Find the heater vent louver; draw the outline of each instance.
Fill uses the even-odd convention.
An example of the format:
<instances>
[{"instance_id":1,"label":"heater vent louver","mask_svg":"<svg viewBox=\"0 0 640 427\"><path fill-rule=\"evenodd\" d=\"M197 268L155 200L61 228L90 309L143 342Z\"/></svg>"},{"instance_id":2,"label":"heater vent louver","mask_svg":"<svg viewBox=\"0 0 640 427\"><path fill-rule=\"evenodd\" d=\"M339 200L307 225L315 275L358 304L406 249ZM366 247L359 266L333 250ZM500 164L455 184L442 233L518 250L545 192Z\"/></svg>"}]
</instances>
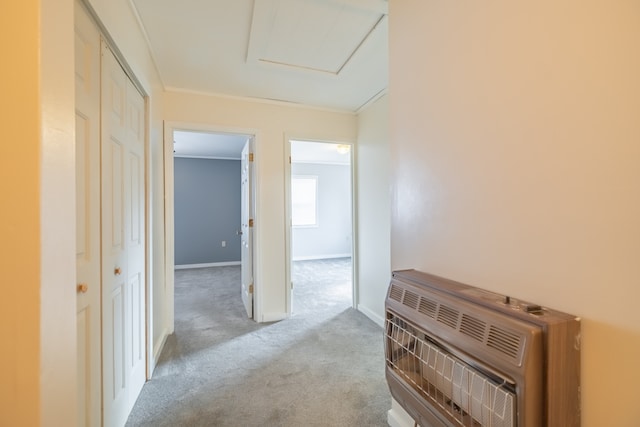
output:
<instances>
[{"instance_id":1,"label":"heater vent louver","mask_svg":"<svg viewBox=\"0 0 640 427\"><path fill-rule=\"evenodd\" d=\"M486 327L486 323L474 317L464 313L461 321L460 332L470 337L482 342L484 338L484 335Z\"/></svg>"},{"instance_id":2,"label":"heater vent louver","mask_svg":"<svg viewBox=\"0 0 640 427\"><path fill-rule=\"evenodd\" d=\"M498 327L491 325L486 345L507 355L514 358L517 358L521 345L521 337L516 334Z\"/></svg>"},{"instance_id":3,"label":"heater vent louver","mask_svg":"<svg viewBox=\"0 0 640 427\"><path fill-rule=\"evenodd\" d=\"M410 309L427 316L467 337L477 341L487 347L518 362L524 343L522 336L479 318L463 310L458 310L444 303L428 298L398 284L391 284L389 294L389 298L398 302Z\"/></svg>"},{"instance_id":4,"label":"heater vent louver","mask_svg":"<svg viewBox=\"0 0 640 427\"><path fill-rule=\"evenodd\" d=\"M390 298L398 302L402 302L402 298L403 290L402 288L396 285L391 285L389 294Z\"/></svg>"},{"instance_id":5,"label":"heater vent louver","mask_svg":"<svg viewBox=\"0 0 640 427\"><path fill-rule=\"evenodd\" d=\"M435 318L436 314L437 307L437 303L436 302L426 298L422 297L419 304L418 310L419 312L432 318Z\"/></svg>"},{"instance_id":6,"label":"heater vent louver","mask_svg":"<svg viewBox=\"0 0 640 427\"><path fill-rule=\"evenodd\" d=\"M459 312L458 311L447 306L443 304L440 304L437 320L442 323L452 328L456 329L458 321Z\"/></svg>"},{"instance_id":7,"label":"heater vent louver","mask_svg":"<svg viewBox=\"0 0 640 427\"><path fill-rule=\"evenodd\" d=\"M418 308L419 296L415 293L408 290L405 290L405 292L403 302L404 305L411 308L415 310Z\"/></svg>"}]
</instances>

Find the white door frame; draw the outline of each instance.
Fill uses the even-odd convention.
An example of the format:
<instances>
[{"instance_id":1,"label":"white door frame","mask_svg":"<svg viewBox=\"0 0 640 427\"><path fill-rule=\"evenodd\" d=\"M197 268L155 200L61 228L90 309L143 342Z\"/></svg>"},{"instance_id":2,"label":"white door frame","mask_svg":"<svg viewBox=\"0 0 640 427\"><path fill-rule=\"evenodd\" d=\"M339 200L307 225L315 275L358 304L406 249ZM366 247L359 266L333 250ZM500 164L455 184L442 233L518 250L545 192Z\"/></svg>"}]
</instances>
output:
<instances>
[{"instance_id":1,"label":"white door frame","mask_svg":"<svg viewBox=\"0 0 640 427\"><path fill-rule=\"evenodd\" d=\"M145 256L146 263L145 270L145 297L146 313L145 319L146 343L146 378L150 379L157 360L154 356L153 339L154 334L153 327L153 294L152 253L153 243L151 229L151 195L152 169L150 165L151 150L150 133L150 110L149 93L137 77L105 27L100 18L96 13L89 0L80 0L73 7L83 7L84 11L89 15L96 26L101 37L107 44L131 81L144 99L145 116L144 121L144 163L145 173L144 194L145 204L144 208Z\"/></svg>"},{"instance_id":2,"label":"white door frame","mask_svg":"<svg viewBox=\"0 0 640 427\"><path fill-rule=\"evenodd\" d=\"M150 216L149 205L150 196L149 187L149 110L148 93L138 79L98 18L86 0L81 0L74 3L74 13L77 20L77 15L85 15L96 25L96 31L99 35L99 44L96 46L102 56L107 48L113 56L114 64L122 68L128 88L137 100L141 100L140 111L142 115L140 122L142 133L140 141L142 145L140 154L142 173L142 202L140 216L143 222L140 226L145 239L139 242L139 253L141 261L144 265L140 264L144 277L141 284L140 293L144 292L141 302L142 308L141 328L146 336L142 338L140 350L144 352L143 360L139 362L140 383L133 389L129 388L130 395L126 406L128 413L133 403L133 399L142 385L151 376L150 363L151 346L149 338L152 334L152 316L149 303L152 299L150 268L151 239L149 233ZM92 415L93 419L100 418L102 423L115 414L106 412L104 397L104 368L105 364L104 355L105 348L104 343L105 327L101 324L100 333L99 348L94 349L100 356L100 361L102 374L98 387L100 389L102 409L98 406L99 415ZM97 175L99 190L100 205L98 217L91 220L100 222L100 216L103 209L103 176L100 171ZM104 101L99 91L96 101L99 108L99 116L102 121ZM103 57L100 61L98 73L100 87L103 83ZM103 127L99 132L99 152L103 151ZM103 294L105 283L104 277L101 272L99 295ZM103 246L103 228L100 224L99 247ZM104 271L104 253L101 249L100 269ZM103 309L100 305L97 309L102 323ZM102 165L102 159L98 156L99 169Z\"/></svg>"},{"instance_id":3,"label":"white door frame","mask_svg":"<svg viewBox=\"0 0 640 427\"><path fill-rule=\"evenodd\" d=\"M284 152L285 176L285 213L286 217L285 232L285 278L288 289L286 293L286 308L287 316L291 316L292 312L292 295L293 291L292 276L292 227L291 198L291 141L298 141L333 144L349 145L351 150L350 183L351 187L351 214L352 240L351 249L352 271L352 307L357 309L358 301L357 262L357 236L356 187L356 148L355 143L348 141L341 141L327 140L319 138L301 137L285 134Z\"/></svg>"},{"instance_id":4,"label":"white door frame","mask_svg":"<svg viewBox=\"0 0 640 427\"><path fill-rule=\"evenodd\" d=\"M81 45L80 50L76 45L76 52L82 52L82 59L75 62L77 76L82 76L82 80L76 77L75 109L76 113L76 164L76 203L77 207L76 228L76 277L78 285L78 292L76 301L77 331L78 406L77 425L102 425L102 323L101 294L102 290L101 269L101 174L100 170L101 134L100 124L101 112L101 38L99 30L81 2L76 0L74 4L74 26L76 43Z\"/></svg>"},{"instance_id":5,"label":"white door frame","mask_svg":"<svg viewBox=\"0 0 640 427\"><path fill-rule=\"evenodd\" d=\"M253 243L254 225L253 225L255 201L252 196L254 195L253 190L255 186L255 174L253 173L254 141L253 136L249 136L244 145L241 156L241 226L240 230L241 238L241 295L246 310L249 317L254 319L254 298L253 285L254 281L253 260L253 254L254 250Z\"/></svg>"},{"instance_id":6,"label":"white door frame","mask_svg":"<svg viewBox=\"0 0 640 427\"><path fill-rule=\"evenodd\" d=\"M229 134L235 134L252 137L253 141L254 160L253 165L253 180L255 184L252 189L252 198L255 202L253 208L255 225L253 237L254 305L253 319L260 319L262 315L262 298L260 286L259 251L260 244L259 229L260 225L259 216L259 209L257 205L259 189L257 187L260 161L259 148L259 136L257 130L244 128L232 128L210 124L168 121L164 125L164 155L165 237L165 272L166 304L163 308L165 312L164 318L166 318L164 338L175 330L174 292L175 250L174 204L175 200L174 189L174 154L173 137L174 131L184 131ZM160 352L163 343L157 348Z\"/></svg>"}]
</instances>

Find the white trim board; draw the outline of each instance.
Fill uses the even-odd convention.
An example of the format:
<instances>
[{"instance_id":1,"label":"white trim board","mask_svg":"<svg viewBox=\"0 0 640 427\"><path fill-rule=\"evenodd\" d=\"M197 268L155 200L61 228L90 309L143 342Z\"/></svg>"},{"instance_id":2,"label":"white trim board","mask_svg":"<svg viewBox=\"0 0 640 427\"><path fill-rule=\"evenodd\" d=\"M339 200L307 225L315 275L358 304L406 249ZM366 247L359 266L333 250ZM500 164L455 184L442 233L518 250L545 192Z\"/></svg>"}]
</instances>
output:
<instances>
[{"instance_id":1,"label":"white trim board","mask_svg":"<svg viewBox=\"0 0 640 427\"><path fill-rule=\"evenodd\" d=\"M260 319L260 323L266 323L275 322L283 320L287 318L287 313L273 312L269 313L264 313L261 320Z\"/></svg>"},{"instance_id":2,"label":"white trim board","mask_svg":"<svg viewBox=\"0 0 640 427\"><path fill-rule=\"evenodd\" d=\"M363 304L358 304L357 309L359 311L362 313L372 321L382 328L384 328L384 318L380 316L373 311L367 307L362 305Z\"/></svg>"},{"instance_id":3,"label":"white trim board","mask_svg":"<svg viewBox=\"0 0 640 427\"><path fill-rule=\"evenodd\" d=\"M387 421L390 427L420 427L396 400L392 398L392 407L387 412Z\"/></svg>"},{"instance_id":4,"label":"white trim board","mask_svg":"<svg viewBox=\"0 0 640 427\"><path fill-rule=\"evenodd\" d=\"M166 343L167 337L170 335L166 329L161 334L162 339L153 347L153 356L149 370L149 372L153 373L162 352Z\"/></svg>"},{"instance_id":5,"label":"white trim board","mask_svg":"<svg viewBox=\"0 0 640 427\"><path fill-rule=\"evenodd\" d=\"M240 161L241 159L233 157L229 157L209 156L205 156L185 155L174 155L174 159L177 158L197 159L214 160L223 160Z\"/></svg>"},{"instance_id":6,"label":"white trim board","mask_svg":"<svg viewBox=\"0 0 640 427\"><path fill-rule=\"evenodd\" d=\"M349 162L327 161L302 161L298 160L296 161L292 161L292 164L302 164L323 165L332 165L345 166L349 166L352 164Z\"/></svg>"},{"instance_id":7,"label":"white trim board","mask_svg":"<svg viewBox=\"0 0 640 427\"><path fill-rule=\"evenodd\" d=\"M229 262L206 263L196 264L175 265L175 270L187 269L202 268L214 267L227 266L232 266L241 265L241 261L233 261Z\"/></svg>"},{"instance_id":8,"label":"white trim board","mask_svg":"<svg viewBox=\"0 0 640 427\"><path fill-rule=\"evenodd\" d=\"M346 253L342 254L332 254L326 255L304 256L294 256L292 260L293 261L319 260L324 259L350 258L351 258L351 253Z\"/></svg>"}]
</instances>

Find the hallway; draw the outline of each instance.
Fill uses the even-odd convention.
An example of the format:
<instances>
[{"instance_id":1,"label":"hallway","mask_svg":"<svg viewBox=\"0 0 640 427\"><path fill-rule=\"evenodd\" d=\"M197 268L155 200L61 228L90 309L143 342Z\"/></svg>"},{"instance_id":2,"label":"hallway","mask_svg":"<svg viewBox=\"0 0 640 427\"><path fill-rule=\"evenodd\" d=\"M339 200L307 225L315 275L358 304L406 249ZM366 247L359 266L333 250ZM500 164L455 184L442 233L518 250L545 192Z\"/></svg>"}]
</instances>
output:
<instances>
[{"instance_id":1,"label":"hallway","mask_svg":"<svg viewBox=\"0 0 640 427\"><path fill-rule=\"evenodd\" d=\"M293 267L294 285L294 315L290 318L273 324L259 324L247 319L240 298L240 267L219 267L176 271L176 332L169 337L153 377L145 386L129 418L127 426L360 426L386 426L386 412L390 407L390 396L384 377L382 330L362 314L351 308L351 259L295 262Z\"/></svg>"}]
</instances>

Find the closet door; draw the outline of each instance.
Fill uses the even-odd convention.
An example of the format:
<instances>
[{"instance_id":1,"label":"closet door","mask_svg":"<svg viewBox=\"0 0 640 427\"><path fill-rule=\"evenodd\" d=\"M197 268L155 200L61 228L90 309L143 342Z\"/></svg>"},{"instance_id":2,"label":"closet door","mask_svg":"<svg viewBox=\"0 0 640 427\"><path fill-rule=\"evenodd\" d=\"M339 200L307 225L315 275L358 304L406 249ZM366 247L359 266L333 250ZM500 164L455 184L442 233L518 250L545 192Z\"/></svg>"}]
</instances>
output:
<instances>
[{"instance_id":1,"label":"closet door","mask_svg":"<svg viewBox=\"0 0 640 427\"><path fill-rule=\"evenodd\" d=\"M104 424L108 426L123 426L145 381L145 316L144 159L144 100L129 79L107 45L103 43L102 52L102 236L102 304Z\"/></svg>"},{"instance_id":2,"label":"closet door","mask_svg":"<svg viewBox=\"0 0 640 427\"><path fill-rule=\"evenodd\" d=\"M78 362L77 379L78 399L77 426L99 426L101 422L101 397L100 294L100 97L100 34L80 2L75 2L75 59L76 149L76 231L77 323L77 352Z\"/></svg>"}]
</instances>

